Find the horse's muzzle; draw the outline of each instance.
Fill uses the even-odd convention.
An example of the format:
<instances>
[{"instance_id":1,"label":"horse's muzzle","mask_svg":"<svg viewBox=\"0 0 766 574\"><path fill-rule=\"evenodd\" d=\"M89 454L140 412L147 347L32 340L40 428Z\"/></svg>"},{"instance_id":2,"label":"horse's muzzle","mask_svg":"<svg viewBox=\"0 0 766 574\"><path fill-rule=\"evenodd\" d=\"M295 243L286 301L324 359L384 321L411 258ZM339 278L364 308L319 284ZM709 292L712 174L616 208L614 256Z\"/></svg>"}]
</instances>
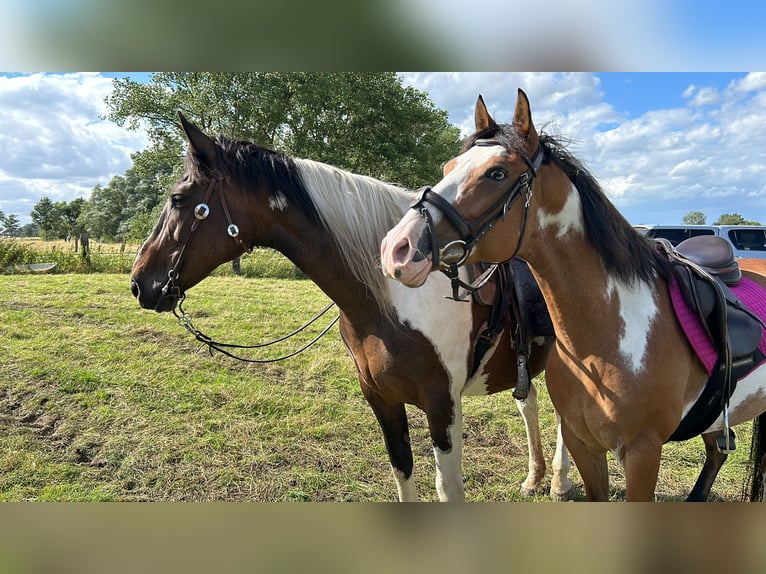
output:
<instances>
[{"instance_id":1,"label":"horse's muzzle","mask_svg":"<svg viewBox=\"0 0 766 574\"><path fill-rule=\"evenodd\" d=\"M131 292L142 308L153 310L157 312L169 312L174 310L178 302L178 298L174 296L167 296L163 294L160 288L154 289L142 289L141 284L135 278L131 278L130 283L130 288Z\"/></svg>"}]
</instances>

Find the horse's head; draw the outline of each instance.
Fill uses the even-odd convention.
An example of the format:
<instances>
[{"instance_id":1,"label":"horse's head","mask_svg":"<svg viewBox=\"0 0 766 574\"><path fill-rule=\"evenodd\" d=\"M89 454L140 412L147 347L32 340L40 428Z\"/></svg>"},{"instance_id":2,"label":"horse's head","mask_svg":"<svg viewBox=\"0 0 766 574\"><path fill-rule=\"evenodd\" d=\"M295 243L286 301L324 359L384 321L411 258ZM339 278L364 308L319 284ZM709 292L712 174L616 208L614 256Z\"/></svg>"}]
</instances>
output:
<instances>
[{"instance_id":1,"label":"horse's head","mask_svg":"<svg viewBox=\"0 0 766 574\"><path fill-rule=\"evenodd\" d=\"M381 258L385 273L409 286L418 286L424 283L431 271L479 261L502 261L510 258L507 250L491 240L499 236L498 228L516 229L521 242L526 219L526 212L534 178L541 163L543 154L531 117L529 102L523 91L519 90L512 126L499 126L489 114L481 96L477 100L475 112L476 133L467 139L461 154L445 165L443 179L431 188L423 188L406 215L386 236L381 245Z\"/></svg>"},{"instance_id":2,"label":"horse's head","mask_svg":"<svg viewBox=\"0 0 766 574\"><path fill-rule=\"evenodd\" d=\"M245 199L227 169L225 154L219 145L179 113L182 126L189 142L184 175L173 186L157 224L139 251L131 272L131 290L142 307L160 312L173 310L185 291L202 280L218 266L237 257L252 245L253 232L248 221L240 221L238 215L242 213L242 203Z\"/></svg>"}]
</instances>

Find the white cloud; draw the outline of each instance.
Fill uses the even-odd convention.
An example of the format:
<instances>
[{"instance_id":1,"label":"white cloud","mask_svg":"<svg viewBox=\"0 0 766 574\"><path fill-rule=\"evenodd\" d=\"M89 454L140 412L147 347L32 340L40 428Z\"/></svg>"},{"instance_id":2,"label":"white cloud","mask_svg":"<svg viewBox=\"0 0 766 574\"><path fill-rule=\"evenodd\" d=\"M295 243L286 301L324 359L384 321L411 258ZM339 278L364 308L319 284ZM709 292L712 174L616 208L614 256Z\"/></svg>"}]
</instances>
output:
<instances>
[{"instance_id":1,"label":"white cloud","mask_svg":"<svg viewBox=\"0 0 766 574\"><path fill-rule=\"evenodd\" d=\"M700 87L692 85L683 92L683 97L689 99L691 105L697 107L718 104L720 96L718 90L712 87Z\"/></svg>"},{"instance_id":2,"label":"white cloud","mask_svg":"<svg viewBox=\"0 0 766 574\"><path fill-rule=\"evenodd\" d=\"M498 73L446 74L421 74L404 75L405 81L428 92L438 107L450 110L450 119L467 134L473 131L473 110L476 97L480 92L496 120L504 124L511 121L517 88L522 87L529 95L535 125L539 128L546 125L546 131L573 139L572 151L594 172L605 191L632 222L680 223L683 216L693 209L702 210L711 222L723 213L739 212L746 218L766 222L766 129L766 73L752 73L732 82L723 90L706 84L703 76L682 93L682 104L672 107L658 107L634 117L622 117L605 97L597 76L585 73L565 74Z\"/></svg>"},{"instance_id":3,"label":"white cloud","mask_svg":"<svg viewBox=\"0 0 766 574\"><path fill-rule=\"evenodd\" d=\"M22 222L26 222L32 205L45 195L56 201L70 201L78 197L87 197L96 184L106 184L114 175L122 173L131 165L130 154L146 147L147 141L143 133L128 131L100 118L107 111L103 100L112 90L111 79L95 73L49 74L36 73L18 76L0 76L0 191L0 208L3 212L19 214Z\"/></svg>"}]
</instances>

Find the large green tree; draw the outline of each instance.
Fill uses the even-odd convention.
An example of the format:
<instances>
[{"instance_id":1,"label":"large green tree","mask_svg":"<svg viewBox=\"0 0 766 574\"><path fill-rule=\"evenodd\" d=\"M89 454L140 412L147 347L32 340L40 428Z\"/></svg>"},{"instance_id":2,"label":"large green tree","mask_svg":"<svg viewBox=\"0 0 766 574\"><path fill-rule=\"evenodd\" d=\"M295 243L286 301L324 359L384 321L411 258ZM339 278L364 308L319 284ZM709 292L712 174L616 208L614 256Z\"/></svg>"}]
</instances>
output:
<instances>
[{"instance_id":1,"label":"large green tree","mask_svg":"<svg viewBox=\"0 0 766 574\"><path fill-rule=\"evenodd\" d=\"M441 178L440 166L459 150L459 130L449 123L446 112L437 109L424 92L403 85L400 78L393 73L190 73L167 72L153 74L151 82L143 84L129 78L115 79L113 93L107 98L108 118L130 128L145 126L155 152L177 148L183 140L177 123L177 110L181 112L207 132L245 139L296 156L312 159L414 188Z\"/></svg>"}]
</instances>

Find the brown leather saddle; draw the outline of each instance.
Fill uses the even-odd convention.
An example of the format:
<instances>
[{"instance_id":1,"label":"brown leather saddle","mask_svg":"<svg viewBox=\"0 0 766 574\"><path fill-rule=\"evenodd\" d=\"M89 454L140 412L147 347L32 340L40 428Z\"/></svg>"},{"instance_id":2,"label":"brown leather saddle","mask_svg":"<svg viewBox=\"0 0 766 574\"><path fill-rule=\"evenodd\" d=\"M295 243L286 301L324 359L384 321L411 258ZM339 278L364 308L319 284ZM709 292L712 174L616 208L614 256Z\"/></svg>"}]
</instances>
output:
<instances>
[{"instance_id":1,"label":"brown leather saddle","mask_svg":"<svg viewBox=\"0 0 766 574\"><path fill-rule=\"evenodd\" d=\"M728 403L739 379L764 358L758 349L761 338L762 320L749 310L728 287L741 281L741 273L731 245L722 237L711 235L693 237L680 243L675 248L665 239L656 239L659 248L667 256L671 270L688 305L697 314L720 359L700 397L687 414L669 440L685 440L699 434L709 427L723 411L725 429L718 441L719 450L728 454L734 450L733 436L728 427Z\"/></svg>"},{"instance_id":2,"label":"brown leather saddle","mask_svg":"<svg viewBox=\"0 0 766 574\"><path fill-rule=\"evenodd\" d=\"M742 276L731 245L724 238L713 235L691 237L667 251L669 244L663 240L658 240L668 255L675 276L687 302L697 313L721 356L728 350L734 358L746 355L757 349L761 336L761 321L738 298L728 287L739 282Z\"/></svg>"}]
</instances>

